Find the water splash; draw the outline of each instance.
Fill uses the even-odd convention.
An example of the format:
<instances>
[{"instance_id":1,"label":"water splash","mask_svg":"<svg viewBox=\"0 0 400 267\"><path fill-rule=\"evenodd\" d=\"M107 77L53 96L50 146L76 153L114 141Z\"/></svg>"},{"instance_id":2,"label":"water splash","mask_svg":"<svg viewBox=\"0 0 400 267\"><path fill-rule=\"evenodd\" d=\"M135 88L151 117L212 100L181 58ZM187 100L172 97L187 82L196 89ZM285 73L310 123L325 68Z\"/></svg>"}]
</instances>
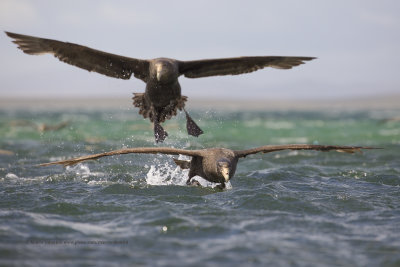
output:
<instances>
[{"instance_id":1,"label":"water splash","mask_svg":"<svg viewBox=\"0 0 400 267\"><path fill-rule=\"evenodd\" d=\"M146 183L150 185L178 185L185 186L188 174L188 170L183 170L177 166L172 166L168 161L162 164L151 165L149 170L146 176Z\"/></svg>"},{"instance_id":2,"label":"water splash","mask_svg":"<svg viewBox=\"0 0 400 267\"><path fill-rule=\"evenodd\" d=\"M88 166L84 164L78 164L74 166L67 166L66 168L66 172L69 173L74 173L74 174L83 178L88 177L91 173L91 172Z\"/></svg>"},{"instance_id":3,"label":"water splash","mask_svg":"<svg viewBox=\"0 0 400 267\"><path fill-rule=\"evenodd\" d=\"M157 164L151 165L149 170L146 176L146 183L150 185L175 185L186 186L186 182L188 177L188 170L182 170L180 167L170 164L169 161L162 164ZM199 176L194 176L193 179L199 182L202 187L215 188L218 184L210 182ZM226 185L226 189L230 189L233 187L229 181ZM183 160L187 160L187 157L180 155L178 159Z\"/></svg>"},{"instance_id":4,"label":"water splash","mask_svg":"<svg viewBox=\"0 0 400 267\"><path fill-rule=\"evenodd\" d=\"M63 176L68 177L73 177L74 180L79 181L85 182L89 184L92 181L105 182L103 181L107 182L107 177L106 179L107 174L102 172L92 172L89 167L85 164L78 164L74 166L67 166L65 172Z\"/></svg>"}]
</instances>

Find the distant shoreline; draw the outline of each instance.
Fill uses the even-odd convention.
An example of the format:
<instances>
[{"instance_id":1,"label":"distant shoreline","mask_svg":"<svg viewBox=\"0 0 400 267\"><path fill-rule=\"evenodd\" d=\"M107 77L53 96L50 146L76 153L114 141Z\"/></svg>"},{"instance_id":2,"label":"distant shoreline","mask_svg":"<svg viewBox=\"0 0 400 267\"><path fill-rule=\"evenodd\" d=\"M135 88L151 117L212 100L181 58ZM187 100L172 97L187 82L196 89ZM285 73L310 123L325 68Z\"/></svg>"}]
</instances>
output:
<instances>
[{"instance_id":1,"label":"distant shoreline","mask_svg":"<svg viewBox=\"0 0 400 267\"><path fill-rule=\"evenodd\" d=\"M187 100L187 109L228 110L246 110L250 111L267 110L319 110L324 109L351 110L390 109L400 109L400 94L398 95L381 96L358 98L338 99L330 100L326 99L316 100L292 100L272 99L242 100L234 99L230 100L212 99L200 99L196 98ZM0 110L51 110L90 109L128 109L133 108L131 98L125 98L30 98L2 97L0 100Z\"/></svg>"}]
</instances>

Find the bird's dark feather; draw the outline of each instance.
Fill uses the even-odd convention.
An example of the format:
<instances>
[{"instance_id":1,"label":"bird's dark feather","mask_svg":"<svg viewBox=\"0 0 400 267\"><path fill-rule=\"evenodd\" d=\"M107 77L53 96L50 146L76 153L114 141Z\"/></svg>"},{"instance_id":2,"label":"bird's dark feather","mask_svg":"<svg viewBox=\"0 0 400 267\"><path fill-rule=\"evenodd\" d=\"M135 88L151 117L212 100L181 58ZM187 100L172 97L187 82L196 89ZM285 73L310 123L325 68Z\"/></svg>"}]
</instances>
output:
<instances>
[{"instance_id":1,"label":"bird's dark feather","mask_svg":"<svg viewBox=\"0 0 400 267\"><path fill-rule=\"evenodd\" d=\"M103 157L117 155L133 153L157 154L183 155L190 156L202 156L203 154L201 150L192 150L178 149L166 147L140 147L136 148L131 148L115 150L107 152L101 153L85 156L59 161L41 164L37 166L45 166L54 165L58 164L66 166L71 166L87 160L94 160Z\"/></svg>"},{"instance_id":2,"label":"bird's dark feather","mask_svg":"<svg viewBox=\"0 0 400 267\"><path fill-rule=\"evenodd\" d=\"M133 73L135 77L146 82L148 75L149 63L147 60L143 60L121 56L97 50L84 46L72 43L64 42L43 38L6 32L8 36L14 39L14 41L23 52L28 54L35 55L48 53L52 54L60 60L64 62L87 70L92 71L112 77L123 79L129 79Z\"/></svg>"},{"instance_id":3,"label":"bird's dark feather","mask_svg":"<svg viewBox=\"0 0 400 267\"><path fill-rule=\"evenodd\" d=\"M304 61L308 61L314 59L314 57L299 57L265 56L258 56L256 57L243 57L231 58L209 59L190 61L179 61L179 72L189 78L196 78L220 75L235 75L252 72L267 67L271 67L281 69L289 69L304 63Z\"/></svg>"},{"instance_id":4,"label":"bird's dark feather","mask_svg":"<svg viewBox=\"0 0 400 267\"><path fill-rule=\"evenodd\" d=\"M371 147L349 146L345 146L319 145L297 144L293 144L289 145L270 145L254 148L253 149L234 151L234 152L237 157L246 157L247 155L259 153L268 153L283 150L308 150L327 151L334 150L340 152L352 153L357 152L361 152L361 149L377 149Z\"/></svg>"}]
</instances>

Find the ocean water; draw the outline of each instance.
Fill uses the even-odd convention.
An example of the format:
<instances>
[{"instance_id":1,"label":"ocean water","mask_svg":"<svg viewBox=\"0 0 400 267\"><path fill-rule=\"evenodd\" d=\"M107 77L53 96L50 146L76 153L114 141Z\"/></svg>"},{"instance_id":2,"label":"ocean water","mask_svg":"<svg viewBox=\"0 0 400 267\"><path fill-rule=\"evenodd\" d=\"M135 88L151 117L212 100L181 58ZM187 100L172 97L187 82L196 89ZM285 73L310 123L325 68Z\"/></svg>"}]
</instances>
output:
<instances>
[{"instance_id":1,"label":"ocean water","mask_svg":"<svg viewBox=\"0 0 400 267\"><path fill-rule=\"evenodd\" d=\"M269 144L299 143L372 146L384 148L355 154L308 151L286 151L253 155L239 161L238 169L227 190L219 191L213 184L201 181L204 187L189 187L185 185L186 173L175 166L170 155L124 155L105 158L66 168L59 166L37 167L36 164L127 147L155 146L151 124L137 114L137 110L116 109L106 110L0 110L0 261L0 265L31 266L75 265L118 266L178 266L400 266L400 120L387 120L399 117L400 110L340 111L262 111L244 112L199 110L190 112L193 118L206 133L198 138L187 136L185 129L185 119L182 113L163 125L170 135L165 143L158 146L194 149L219 146L235 149L244 149ZM65 121L66 127L56 130L40 131L40 125L54 126Z\"/></svg>"}]
</instances>

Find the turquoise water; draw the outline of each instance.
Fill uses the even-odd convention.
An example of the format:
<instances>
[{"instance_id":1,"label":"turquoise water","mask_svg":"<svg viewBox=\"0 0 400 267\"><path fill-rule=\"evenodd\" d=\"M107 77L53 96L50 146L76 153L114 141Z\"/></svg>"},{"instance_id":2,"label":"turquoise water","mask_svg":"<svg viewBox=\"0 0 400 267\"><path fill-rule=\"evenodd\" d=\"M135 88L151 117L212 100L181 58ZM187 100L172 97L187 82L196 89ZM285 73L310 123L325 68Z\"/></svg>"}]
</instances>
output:
<instances>
[{"instance_id":1,"label":"turquoise water","mask_svg":"<svg viewBox=\"0 0 400 267\"><path fill-rule=\"evenodd\" d=\"M198 138L186 136L183 113L163 125L170 135L162 146L193 149L217 146L235 149L243 149L269 144L309 143L320 144L376 146L385 149L364 151L361 155L332 152L290 151L253 155L241 160L229 189L221 192L202 180L203 188L184 186L186 173L175 166L170 155L125 155L105 158L65 169L60 166L34 167L40 163L127 147L155 146L151 124L138 116L136 110L110 110L40 111L0 110L0 149L7 150L0 152L0 265L22 265L41 266L61 264L118 266L122 265L167 266L185 265L200 266L313 266L400 266L400 122L384 120L400 116L398 110L354 111L294 112L228 112L201 110L190 112L193 118L206 133ZM55 125L66 121L68 126L57 131L40 132L35 125Z\"/></svg>"}]
</instances>

